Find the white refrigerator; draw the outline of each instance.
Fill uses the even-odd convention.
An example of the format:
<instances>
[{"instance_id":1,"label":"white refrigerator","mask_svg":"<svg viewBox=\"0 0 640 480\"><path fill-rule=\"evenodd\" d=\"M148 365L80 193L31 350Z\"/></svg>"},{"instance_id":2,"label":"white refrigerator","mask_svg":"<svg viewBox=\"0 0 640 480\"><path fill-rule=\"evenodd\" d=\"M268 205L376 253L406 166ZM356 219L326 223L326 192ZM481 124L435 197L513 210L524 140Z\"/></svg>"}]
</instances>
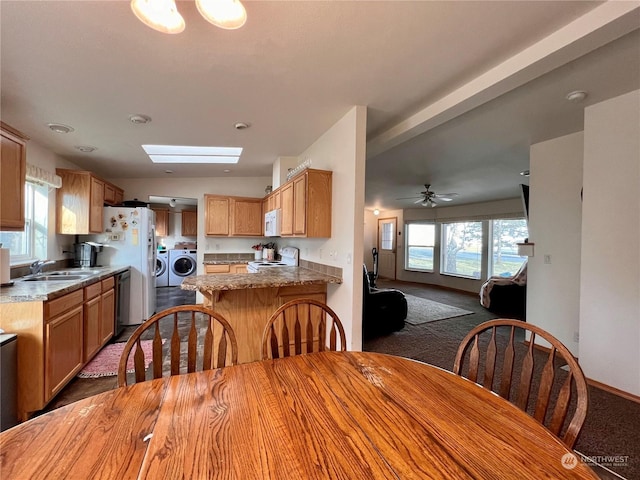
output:
<instances>
[{"instance_id":1,"label":"white refrigerator","mask_svg":"<svg viewBox=\"0 0 640 480\"><path fill-rule=\"evenodd\" d=\"M156 307L155 277L156 259L155 214L151 209L144 207L104 207L104 232L103 241L105 245L101 253L101 262L106 265L113 266L131 266L130 285L130 310L127 325L141 324L155 313Z\"/></svg>"}]
</instances>

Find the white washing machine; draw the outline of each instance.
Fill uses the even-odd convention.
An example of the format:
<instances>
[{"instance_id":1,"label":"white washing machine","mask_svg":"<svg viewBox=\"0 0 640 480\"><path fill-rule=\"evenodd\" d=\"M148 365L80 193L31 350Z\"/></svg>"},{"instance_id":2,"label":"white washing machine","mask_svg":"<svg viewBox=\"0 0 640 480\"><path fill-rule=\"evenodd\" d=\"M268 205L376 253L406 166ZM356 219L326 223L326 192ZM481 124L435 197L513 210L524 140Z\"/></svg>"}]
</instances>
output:
<instances>
[{"instance_id":1,"label":"white washing machine","mask_svg":"<svg viewBox=\"0 0 640 480\"><path fill-rule=\"evenodd\" d=\"M169 250L169 286L179 286L185 278L192 275L196 275L197 267L197 250L177 249L173 250Z\"/></svg>"},{"instance_id":2,"label":"white washing machine","mask_svg":"<svg viewBox=\"0 0 640 480\"><path fill-rule=\"evenodd\" d=\"M167 249L163 251L158 251L157 253L155 274L156 278L156 287L164 287L169 286L169 254Z\"/></svg>"}]
</instances>

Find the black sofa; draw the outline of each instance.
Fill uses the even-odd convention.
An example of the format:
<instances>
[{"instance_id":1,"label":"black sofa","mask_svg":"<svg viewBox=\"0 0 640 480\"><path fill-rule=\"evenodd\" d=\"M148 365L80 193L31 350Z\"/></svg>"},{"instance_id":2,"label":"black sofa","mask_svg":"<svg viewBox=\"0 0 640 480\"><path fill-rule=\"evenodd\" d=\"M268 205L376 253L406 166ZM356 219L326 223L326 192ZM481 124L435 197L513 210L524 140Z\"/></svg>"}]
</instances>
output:
<instances>
[{"instance_id":1,"label":"black sofa","mask_svg":"<svg viewBox=\"0 0 640 480\"><path fill-rule=\"evenodd\" d=\"M365 339L375 338L376 336L386 335L404 328L405 322L407 315L407 302L404 293L398 290L392 289L380 289L371 287L369 281L369 276L367 272L366 266L363 266L363 335Z\"/></svg>"}]
</instances>

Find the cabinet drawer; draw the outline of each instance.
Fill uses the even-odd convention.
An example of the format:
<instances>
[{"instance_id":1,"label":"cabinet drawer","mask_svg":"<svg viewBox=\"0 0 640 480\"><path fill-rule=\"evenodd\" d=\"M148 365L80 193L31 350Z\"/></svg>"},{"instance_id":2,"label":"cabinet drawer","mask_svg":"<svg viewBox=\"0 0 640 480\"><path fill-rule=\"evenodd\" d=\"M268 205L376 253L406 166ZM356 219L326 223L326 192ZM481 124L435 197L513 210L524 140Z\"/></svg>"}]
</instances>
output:
<instances>
[{"instance_id":1,"label":"cabinet drawer","mask_svg":"<svg viewBox=\"0 0 640 480\"><path fill-rule=\"evenodd\" d=\"M115 282L114 277L110 277L101 281L101 292L105 292L113 288L114 288Z\"/></svg>"},{"instance_id":2,"label":"cabinet drawer","mask_svg":"<svg viewBox=\"0 0 640 480\"><path fill-rule=\"evenodd\" d=\"M45 318L49 319L58 315L74 307L83 303L83 289L78 289L78 290L56 299L45 303Z\"/></svg>"},{"instance_id":3,"label":"cabinet drawer","mask_svg":"<svg viewBox=\"0 0 640 480\"><path fill-rule=\"evenodd\" d=\"M205 273L209 274L214 273L230 273L230 265L228 264L222 264L218 265L214 264L215 265L205 265Z\"/></svg>"},{"instance_id":4,"label":"cabinet drawer","mask_svg":"<svg viewBox=\"0 0 640 480\"><path fill-rule=\"evenodd\" d=\"M84 290L84 299L85 301L89 299L93 298L101 294L102 292L102 285L99 281L95 283L85 287Z\"/></svg>"}]
</instances>

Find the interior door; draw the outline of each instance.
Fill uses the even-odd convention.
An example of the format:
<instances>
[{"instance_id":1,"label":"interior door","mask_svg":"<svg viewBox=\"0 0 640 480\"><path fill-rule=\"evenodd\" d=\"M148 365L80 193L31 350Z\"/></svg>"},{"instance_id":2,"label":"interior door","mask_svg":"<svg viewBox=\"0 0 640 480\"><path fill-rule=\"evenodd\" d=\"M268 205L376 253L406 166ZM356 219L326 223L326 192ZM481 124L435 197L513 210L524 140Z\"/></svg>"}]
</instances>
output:
<instances>
[{"instance_id":1,"label":"interior door","mask_svg":"<svg viewBox=\"0 0 640 480\"><path fill-rule=\"evenodd\" d=\"M390 218L386 218L378 219L378 276L389 279L396 280L396 246L397 216Z\"/></svg>"}]
</instances>

